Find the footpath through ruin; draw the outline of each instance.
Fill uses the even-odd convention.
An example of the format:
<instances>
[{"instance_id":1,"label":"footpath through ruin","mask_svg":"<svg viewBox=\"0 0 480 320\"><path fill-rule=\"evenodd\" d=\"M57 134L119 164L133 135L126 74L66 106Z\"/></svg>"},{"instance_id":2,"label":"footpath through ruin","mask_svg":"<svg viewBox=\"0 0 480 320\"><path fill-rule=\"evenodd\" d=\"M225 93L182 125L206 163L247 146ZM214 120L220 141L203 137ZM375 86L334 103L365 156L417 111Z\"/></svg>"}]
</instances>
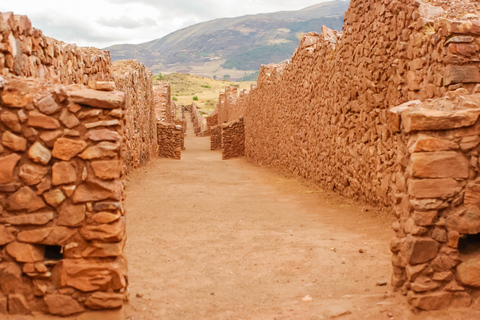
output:
<instances>
[{"instance_id":1,"label":"footpath through ruin","mask_svg":"<svg viewBox=\"0 0 480 320\"><path fill-rule=\"evenodd\" d=\"M304 184L239 158L223 161L220 151L210 152L209 137L195 137L187 112L189 127L181 160L157 159L130 175L127 187L126 208L128 212L126 255L129 262L129 282L130 300L126 307L127 319L326 319L340 317L344 319L427 319L433 315L437 319L452 319L454 311L421 314L417 316L411 313L405 298L401 294L393 295L391 286L380 286L390 281L391 267L389 243L392 233L390 216ZM462 313L460 318L465 319L466 314Z\"/></svg>"}]
</instances>

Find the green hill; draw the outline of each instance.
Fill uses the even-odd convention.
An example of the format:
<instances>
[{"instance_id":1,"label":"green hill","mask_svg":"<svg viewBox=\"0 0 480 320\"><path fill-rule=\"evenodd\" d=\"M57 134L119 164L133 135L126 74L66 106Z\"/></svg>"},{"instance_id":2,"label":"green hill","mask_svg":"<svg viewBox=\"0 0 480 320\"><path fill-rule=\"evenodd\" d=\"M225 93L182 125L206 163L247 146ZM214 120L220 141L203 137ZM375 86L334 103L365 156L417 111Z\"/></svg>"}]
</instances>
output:
<instances>
[{"instance_id":1,"label":"green hill","mask_svg":"<svg viewBox=\"0 0 480 320\"><path fill-rule=\"evenodd\" d=\"M231 79L238 79L259 69L261 64L276 63L289 59L298 45L298 36L303 33L312 31L320 32L322 25L338 30L342 29L344 12L348 7L350 1L331 1L322 3L297 11L286 11L264 14L250 15L234 18L218 19L194 25L174 32L162 38L136 45L116 45L105 49L111 52L112 60L131 59L138 59L155 73L167 73L178 72L210 77L222 78L226 75L230 75Z\"/></svg>"}]
</instances>

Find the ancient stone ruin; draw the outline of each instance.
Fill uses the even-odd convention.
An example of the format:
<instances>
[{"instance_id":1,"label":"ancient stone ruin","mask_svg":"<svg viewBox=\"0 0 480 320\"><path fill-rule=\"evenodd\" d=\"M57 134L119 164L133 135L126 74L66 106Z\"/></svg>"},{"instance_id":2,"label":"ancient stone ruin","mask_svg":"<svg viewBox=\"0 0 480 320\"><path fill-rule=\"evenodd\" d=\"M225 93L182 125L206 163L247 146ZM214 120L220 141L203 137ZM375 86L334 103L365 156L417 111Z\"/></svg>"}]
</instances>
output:
<instances>
[{"instance_id":1,"label":"ancient stone ruin","mask_svg":"<svg viewBox=\"0 0 480 320\"><path fill-rule=\"evenodd\" d=\"M229 88L219 97L217 125L244 118L245 154L252 161L313 182L347 196L394 210L398 220L393 226L397 236L392 240L393 266L392 284L403 292L414 307L426 310L455 306L468 306L480 290L480 263L478 241L479 202L476 186L480 138L477 131L480 111L477 85L480 81L479 61L480 29L479 17L474 13L480 8L476 1L420 1L416 0L382 1L352 0L346 14L342 33L323 28L321 35L310 33L304 36L292 58L287 64L262 66L256 87L237 96L235 88ZM220 130L212 125L212 149L219 148Z\"/></svg>"},{"instance_id":2,"label":"ancient stone ruin","mask_svg":"<svg viewBox=\"0 0 480 320\"><path fill-rule=\"evenodd\" d=\"M307 180L350 197L391 210L398 219L393 225L395 235L391 243L393 269L391 282L416 309L429 310L453 306L467 307L480 292L480 202L478 177L480 136L480 59L480 21L474 13L480 7L476 1L353 0L346 14L343 33L323 28L322 34L306 33L288 64L263 66L256 86L241 92L231 86L221 95L216 112L206 120L194 104L190 107L195 133L199 136L211 135L211 149L221 148L224 159L245 155L252 161ZM3 13L0 20L0 287L0 314L27 314L39 312L63 316L106 309L121 320L121 308L127 295L128 278L123 249L125 241L124 175L132 169L143 165L157 155L180 159L186 123L182 111L171 100L168 86L152 87L151 73L136 61L110 63L109 52L66 44L47 37L32 27L27 17Z\"/></svg>"},{"instance_id":3,"label":"ancient stone ruin","mask_svg":"<svg viewBox=\"0 0 480 320\"><path fill-rule=\"evenodd\" d=\"M43 313L63 316L100 310L113 310L101 315L116 319L123 319L122 307L127 295L128 280L126 262L123 252L125 242L124 177L128 171L143 165L169 145L162 143L159 149L151 72L136 61L122 61L111 64L108 52L66 44L44 36L41 31L33 28L28 18L4 12L0 17L0 102L0 314L32 314ZM170 121L182 124L186 121L171 116Z\"/></svg>"}]
</instances>

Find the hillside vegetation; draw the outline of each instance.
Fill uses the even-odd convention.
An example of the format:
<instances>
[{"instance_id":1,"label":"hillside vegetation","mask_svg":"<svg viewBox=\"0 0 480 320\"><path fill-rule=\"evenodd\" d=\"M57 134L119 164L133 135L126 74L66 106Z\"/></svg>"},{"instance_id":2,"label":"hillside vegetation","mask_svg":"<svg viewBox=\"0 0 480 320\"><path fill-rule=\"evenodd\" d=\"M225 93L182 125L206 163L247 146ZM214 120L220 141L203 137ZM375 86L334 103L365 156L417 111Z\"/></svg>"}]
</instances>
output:
<instances>
[{"instance_id":1,"label":"hillside vegetation","mask_svg":"<svg viewBox=\"0 0 480 320\"><path fill-rule=\"evenodd\" d=\"M111 53L112 60L133 59L138 59L155 73L184 73L221 79L226 75L236 80L260 70L261 64L278 63L290 58L297 46L299 35L311 31L320 32L323 25L336 30L342 29L344 12L348 7L350 1L331 1L321 3L301 10L242 16L243 17L218 19L194 25L174 32L162 38L145 43L134 45L117 45L107 48Z\"/></svg>"},{"instance_id":2,"label":"hillside vegetation","mask_svg":"<svg viewBox=\"0 0 480 320\"><path fill-rule=\"evenodd\" d=\"M255 81L241 82L221 81L208 78L185 74L175 73L163 76L159 75L153 77L154 84L163 82L171 84L171 94L177 104L190 105L193 101L199 107L205 111L210 112L214 110L218 101L219 93L220 91L224 91L225 87L232 85L238 86L239 89L250 89L251 85L256 83ZM198 98L198 100L194 100L194 96Z\"/></svg>"}]
</instances>

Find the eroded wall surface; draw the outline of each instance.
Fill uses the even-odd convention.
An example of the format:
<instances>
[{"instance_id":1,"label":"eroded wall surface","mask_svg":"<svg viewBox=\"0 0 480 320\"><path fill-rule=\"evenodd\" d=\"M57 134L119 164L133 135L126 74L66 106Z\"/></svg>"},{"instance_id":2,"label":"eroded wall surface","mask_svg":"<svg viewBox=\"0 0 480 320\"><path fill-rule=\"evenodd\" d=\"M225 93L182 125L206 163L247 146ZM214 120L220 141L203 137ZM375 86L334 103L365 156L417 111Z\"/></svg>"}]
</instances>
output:
<instances>
[{"instance_id":1,"label":"eroded wall surface","mask_svg":"<svg viewBox=\"0 0 480 320\"><path fill-rule=\"evenodd\" d=\"M158 153L157 126L154 91L152 85L152 73L142 64L131 60L115 61L111 67L112 76L116 84L116 89L125 92L126 96L126 119L125 136L127 149L126 154L126 158L127 172L146 164Z\"/></svg>"}]
</instances>

